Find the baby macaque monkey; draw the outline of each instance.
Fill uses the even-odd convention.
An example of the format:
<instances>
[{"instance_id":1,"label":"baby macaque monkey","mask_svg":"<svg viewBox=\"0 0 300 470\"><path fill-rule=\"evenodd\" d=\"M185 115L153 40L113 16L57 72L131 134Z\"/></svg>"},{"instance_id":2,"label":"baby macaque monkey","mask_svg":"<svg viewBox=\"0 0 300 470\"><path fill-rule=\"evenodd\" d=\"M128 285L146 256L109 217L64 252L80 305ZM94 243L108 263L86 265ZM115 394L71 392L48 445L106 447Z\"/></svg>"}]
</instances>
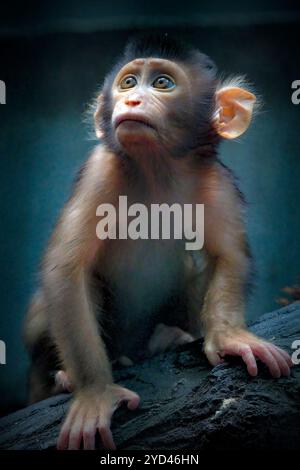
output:
<instances>
[{"instance_id":1,"label":"baby macaque monkey","mask_svg":"<svg viewBox=\"0 0 300 470\"><path fill-rule=\"evenodd\" d=\"M219 161L217 151L220 140L236 138L248 128L255 106L256 99L239 78L222 84L217 78L215 65L209 58L197 50L165 37L136 40L129 43L121 59L108 75L97 99L94 116L96 133L100 140L82 170L73 194L64 209L51 239L43 261L40 287L31 304L25 327L25 340L32 358L30 385L30 401L34 402L65 390L74 391L74 397L58 439L58 449L95 449L95 434L99 432L104 448L115 449L110 426L113 413L123 401L132 410L139 405L139 395L113 382L112 364L115 360L128 365L139 359L191 341L204 335L204 352L212 366L221 363L226 355L241 356L251 377L258 374L256 358L265 363L273 377L288 376L292 364L288 353L247 331L244 312L245 297L251 271L251 262L243 220L244 204L230 171ZM100 239L95 232L98 222L97 207L102 204L117 206L120 195L127 195L128 204L143 203L147 208L152 204L205 204L204 245L201 250L186 250L182 240L112 238ZM119 229L123 223L121 214L116 223Z\"/></svg>"}]
</instances>

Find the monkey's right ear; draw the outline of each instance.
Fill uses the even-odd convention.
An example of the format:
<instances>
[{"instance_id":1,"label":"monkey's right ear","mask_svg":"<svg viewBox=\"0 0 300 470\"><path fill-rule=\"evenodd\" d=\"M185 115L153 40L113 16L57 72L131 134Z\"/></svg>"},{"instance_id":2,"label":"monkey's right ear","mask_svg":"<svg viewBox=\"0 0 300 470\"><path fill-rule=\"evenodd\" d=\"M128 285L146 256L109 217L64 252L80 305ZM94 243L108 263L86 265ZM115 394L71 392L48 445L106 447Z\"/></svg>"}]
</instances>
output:
<instances>
[{"instance_id":1,"label":"monkey's right ear","mask_svg":"<svg viewBox=\"0 0 300 470\"><path fill-rule=\"evenodd\" d=\"M214 124L219 135L227 139L232 139L238 137L246 131L249 126L252 117L255 101L256 103L256 98L254 94L243 88L236 86L227 86L216 91L216 98L217 110L214 117Z\"/></svg>"},{"instance_id":2,"label":"monkey's right ear","mask_svg":"<svg viewBox=\"0 0 300 470\"><path fill-rule=\"evenodd\" d=\"M103 109L103 97L102 93L97 97L96 106L96 110L94 113L94 118L95 132L98 139L99 137L99 139L103 137L103 131L100 125L100 117L102 113Z\"/></svg>"}]
</instances>

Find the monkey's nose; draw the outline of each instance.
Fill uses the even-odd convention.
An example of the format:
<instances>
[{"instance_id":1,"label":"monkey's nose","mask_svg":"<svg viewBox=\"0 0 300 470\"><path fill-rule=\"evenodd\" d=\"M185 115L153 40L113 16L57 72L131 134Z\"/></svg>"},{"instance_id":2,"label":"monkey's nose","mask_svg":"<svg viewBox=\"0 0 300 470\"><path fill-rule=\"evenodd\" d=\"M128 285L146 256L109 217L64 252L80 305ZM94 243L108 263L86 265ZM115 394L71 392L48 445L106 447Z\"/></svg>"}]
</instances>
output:
<instances>
[{"instance_id":1,"label":"monkey's nose","mask_svg":"<svg viewBox=\"0 0 300 470\"><path fill-rule=\"evenodd\" d=\"M125 104L129 106L137 106L142 103L142 101L139 97L135 96L131 96L126 98L125 99Z\"/></svg>"}]
</instances>

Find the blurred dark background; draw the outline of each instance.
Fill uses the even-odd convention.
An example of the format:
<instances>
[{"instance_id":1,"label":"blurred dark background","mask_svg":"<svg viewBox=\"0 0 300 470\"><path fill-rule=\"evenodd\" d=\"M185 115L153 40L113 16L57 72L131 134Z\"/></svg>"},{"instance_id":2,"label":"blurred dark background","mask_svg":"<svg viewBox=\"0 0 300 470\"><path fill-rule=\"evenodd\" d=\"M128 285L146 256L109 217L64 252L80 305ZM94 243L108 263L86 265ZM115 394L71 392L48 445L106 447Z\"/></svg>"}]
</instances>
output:
<instances>
[{"instance_id":1,"label":"blurred dark background","mask_svg":"<svg viewBox=\"0 0 300 470\"><path fill-rule=\"evenodd\" d=\"M237 142L226 142L221 149L222 160L236 172L249 205L247 219L250 241L257 268L256 286L248 305L248 319L253 320L266 311L276 308L275 300L283 286L293 283L300 273L299 262L300 219L299 214L300 186L300 107L291 103L291 82L300 78L299 30L300 22L300 6L288 1L265 2L257 0L238 2L211 1L151 2L144 4L139 0L77 1L62 0L37 2L2 2L0 18L0 79L5 81L7 89L7 103L0 106L0 221L1 225L0 242L1 281L0 288L0 338L7 343L7 365L0 365L0 408L4 412L24 404L26 392L26 374L28 363L21 339L21 327L27 305L36 285L39 260L60 210L69 194L71 184L77 170L94 144L83 121L86 106L130 36L137 30L168 32L190 42L212 57L223 74L246 74L263 100L263 108L249 131Z\"/></svg>"}]
</instances>

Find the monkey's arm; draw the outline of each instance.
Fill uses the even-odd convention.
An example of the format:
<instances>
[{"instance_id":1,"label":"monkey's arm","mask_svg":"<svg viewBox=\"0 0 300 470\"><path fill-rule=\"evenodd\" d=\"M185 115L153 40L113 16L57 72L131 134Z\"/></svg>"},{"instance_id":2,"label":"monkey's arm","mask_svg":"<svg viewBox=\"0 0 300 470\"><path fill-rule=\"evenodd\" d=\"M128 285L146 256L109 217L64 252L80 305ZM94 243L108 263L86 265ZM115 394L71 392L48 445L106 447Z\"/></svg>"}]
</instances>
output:
<instances>
[{"instance_id":1,"label":"monkey's arm","mask_svg":"<svg viewBox=\"0 0 300 470\"><path fill-rule=\"evenodd\" d=\"M110 428L111 416L121 402L127 401L130 408L137 407L139 399L137 395L127 389L113 384L111 369L96 319L90 289L91 269L95 258L102 248L101 241L96 238L96 207L101 201L101 192L103 188L99 179L99 174L104 176L107 170L99 160L91 158L74 195L67 205L54 234L44 260L43 273L43 289L49 308L50 320L49 318L50 329L65 370L74 388L75 397L61 431L58 443L59 448L79 449L82 440L86 449L94 448L96 431L100 432L104 447L115 448Z\"/></svg>"},{"instance_id":2,"label":"monkey's arm","mask_svg":"<svg viewBox=\"0 0 300 470\"><path fill-rule=\"evenodd\" d=\"M251 261L248 251L242 215L242 204L238 193L225 169L217 166L206 174L206 188L201 196L205 203L205 249L213 265L212 272L205 298L201 317L205 338L205 352L210 362L214 365L221 363L225 354L241 356L246 364L249 374L255 376L257 372L256 357L265 363L268 367L272 376L289 375L289 369L292 363L288 354L272 344L257 337L248 331L245 323L244 304L246 287L251 267Z\"/></svg>"}]
</instances>

